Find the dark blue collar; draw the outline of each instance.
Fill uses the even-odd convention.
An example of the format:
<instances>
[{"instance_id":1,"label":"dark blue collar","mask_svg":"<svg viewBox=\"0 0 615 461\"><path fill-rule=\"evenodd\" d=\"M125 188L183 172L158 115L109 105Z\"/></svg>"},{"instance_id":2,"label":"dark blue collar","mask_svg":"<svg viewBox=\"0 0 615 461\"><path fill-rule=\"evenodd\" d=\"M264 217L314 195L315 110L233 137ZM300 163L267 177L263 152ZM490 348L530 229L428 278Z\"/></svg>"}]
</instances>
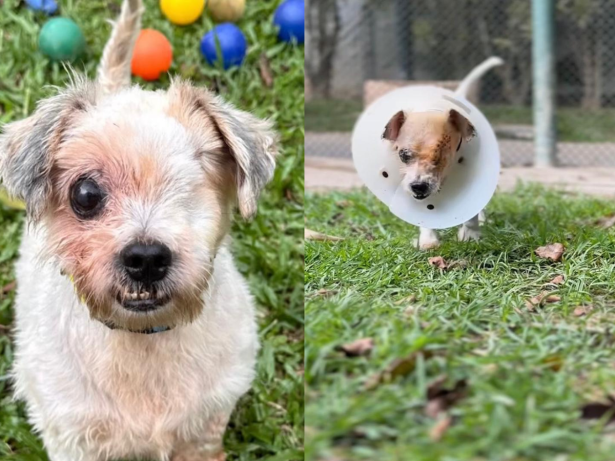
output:
<instances>
[{"instance_id":1,"label":"dark blue collar","mask_svg":"<svg viewBox=\"0 0 615 461\"><path fill-rule=\"evenodd\" d=\"M173 327L165 326L158 326L146 329L140 330L133 330L119 327L110 322L100 322L112 330L117 330L140 334L152 334L159 333L171 330Z\"/></svg>"}]
</instances>

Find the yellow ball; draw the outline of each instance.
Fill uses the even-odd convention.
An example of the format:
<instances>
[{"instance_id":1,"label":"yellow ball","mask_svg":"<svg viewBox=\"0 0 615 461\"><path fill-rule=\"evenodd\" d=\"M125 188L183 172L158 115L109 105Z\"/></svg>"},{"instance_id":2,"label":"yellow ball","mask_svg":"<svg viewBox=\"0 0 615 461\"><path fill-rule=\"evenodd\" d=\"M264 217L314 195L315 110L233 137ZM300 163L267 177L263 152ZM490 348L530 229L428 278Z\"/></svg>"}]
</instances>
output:
<instances>
[{"instance_id":1,"label":"yellow ball","mask_svg":"<svg viewBox=\"0 0 615 461\"><path fill-rule=\"evenodd\" d=\"M205 0L160 0L160 7L165 16L173 23L179 25L186 25L195 22L202 14L205 4Z\"/></svg>"},{"instance_id":2,"label":"yellow ball","mask_svg":"<svg viewBox=\"0 0 615 461\"><path fill-rule=\"evenodd\" d=\"M245 0L208 0L207 6L213 19L218 22L235 22L241 18L245 10Z\"/></svg>"},{"instance_id":3,"label":"yellow ball","mask_svg":"<svg viewBox=\"0 0 615 461\"><path fill-rule=\"evenodd\" d=\"M9 208L22 210L26 209L25 205L22 201L13 198L9 196L5 189L0 188L0 204L1 204Z\"/></svg>"}]
</instances>

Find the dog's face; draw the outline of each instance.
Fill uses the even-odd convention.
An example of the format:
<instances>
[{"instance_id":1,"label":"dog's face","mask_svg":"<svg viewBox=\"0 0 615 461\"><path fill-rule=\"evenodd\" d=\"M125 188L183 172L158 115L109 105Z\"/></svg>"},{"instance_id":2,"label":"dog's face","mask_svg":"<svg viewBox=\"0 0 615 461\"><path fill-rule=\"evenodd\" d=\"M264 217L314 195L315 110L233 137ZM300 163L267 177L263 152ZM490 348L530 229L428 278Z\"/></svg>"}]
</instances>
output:
<instances>
[{"instance_id":1,"label":"dog's face","mask_svg":"<svg viewBox=\"0 0 615 461\"><path fill-rule=\"evenodd\" d=\"M255 212L259 191L273 174L275 141L270 125L236 109L207 93L177 81L166 93L154 93L132 88L107 97L98 97L95 85L85 84L42 102L33 117L7 127L0 141L0 170L4 184L11 193L25 200L31 217L43 227L48 255L58 261L60 270L72 279L76 290L95 318L129 329L140 329L163 325L171 326L193 320L203 309L202 298L212 272L215 255L229 228L233 205L238 201L241 213L247 218Z\"/></svg>"},{"instance_id":2,"label":"dog's face","mask_svg":"<svg viewBox=\"0 0 615 461\"><path fill-rule=\"evenodd\" d=\"M418 200L423 200L439 190L450 169L451 165L456 161L456 154L462 143L468 141L475 136L475 130L471 123L457 111L451 110L447 112L414 112L407 113L400 111L393 116L387 124L383 133L382 138L390 141L393 148L399 156L403 178L402 183L406 191Z\"/></svg>"}]
</instances>

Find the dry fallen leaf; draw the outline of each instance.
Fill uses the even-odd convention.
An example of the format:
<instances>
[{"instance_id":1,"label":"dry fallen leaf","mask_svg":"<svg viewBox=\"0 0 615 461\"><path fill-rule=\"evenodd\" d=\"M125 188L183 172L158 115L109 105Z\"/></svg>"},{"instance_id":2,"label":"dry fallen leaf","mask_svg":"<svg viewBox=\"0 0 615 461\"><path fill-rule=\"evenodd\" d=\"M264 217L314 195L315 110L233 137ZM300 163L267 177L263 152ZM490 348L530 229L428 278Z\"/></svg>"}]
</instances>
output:
<instances>
[{"instance_id":1,"label":"dry fallen leaf","mask_svg":"<svg viewBox=\"0 0 615 461\"><path fill-rule=\"evenodd\" d=\"M468 387L468 383L465 379L461 379L455 382L455 384L451 390L444 387L444 383L447 381L447 377L443 375L432 381L427 388L427 400L444 399L447 403L447 408L465 397Z\"/></svg>"},{"instance_id":2,"label":"dry fallen leaf","mask_svg":"<svg viewBox=\"0 0 615 461\"><path fill-rule=\"evenodd\" d=\"M348 200L341 200L336 202L336 206L341 207L339 208L344 208L348 207L352 205L352 202Z\"/></svg>"},{"instance_id":3,"label":"dry fallen leaf","mask_svg":"<svg viewBox=\"0 0 615 461\"><path fill-rule=\"evenodd\" d=\"M447 379L447 376L441 376L433 381L428 387L427 392L427 396L428 402L425 408L425 414L429 417L436 419L442 413L446 411L454 404L463 398L464 398L467 392L467 380L461 380L457 381L452 389L443 388L443 386Z\"/></svg>"},{"instance_id":4,"label":"dry fallen leaf","mask_svg":"<svg viewBox=\"0 0 615 461\"><path fill-rule=\"evenodd\" d=\"M560 285L564 284L565 280L563 276L561 275L559 275L547 283L546 282L545 286L552 285Z\"/></svg>"},{"instance_id":5,"label":"dry fallen leaf","mask_svg":"<svg viewBox=\"0 0 615 461\"><path fill-rule=\"evenodd\" d=\"M365 356L370 354L374 347L374 340L371 338L362 338L346 344L337 347L336 349L342 351L348 357L354 357Z\"/></svg>"},{"instance_id":6,"label":"dry fallen leaf","mask_svg":"<svg viewBox=\"0 0 615 461\"><path fill-rule=\"evenodd\" d=\"M448 415L439 419L432 427L429 432L429 436L432 441L439 441L444 435L451 425L452 423L452 416Z\"/></svg>"},{"instance_id":7,"label":"dry fallen leaf","mask_svg":"<svg viewBox=\"0 0 615 461\"><path fill-rule=\"evenodd\" d=\"M447 375L443 374L434 379L428 384L426 392L427 392L427 396L428 400L434 399L440 393L443 386L448 379Z\"/></svg>"},{"instance_id":8,"label":"dry fallen leaf","mask_svg":"<svg viewBox=\"0 0 615 461\"><path fill-rule=\"evenodd\" d=\"M527 301L526 302L526 306L529 311L533 312L536 308L548 303L555 303L561 301L561 297L557 295L550 294L544 290L543 292Z\"/></svg>"},{"instance_id":9,"label":"dry fallen leaf","mask_svg":"<svg viewBox=\"0 0 615 461\"><path fill-rule=\"evenodd\" d=\"M589 305L590 306L579 306L574 309L573 314L574 316L579 317L587 315L592 309L593 311L593 306Z\"/></svg>"},{"instance_id":10,"label":"dry fallen leaf","mask_svg":"<svg viewBox=\"0 0 615 461\"><path fill-rule=\"evenodd\" d=\"M430 418L437 419L440 414L446 411L446 407L444 399L436 398L437 399L429 400L427 403L424 410L425 414Z\"/></svg>"},{"instance_id":11,"label":"dry fallen leaf","mask_svg":"<svg viewBox=\"0 0 615 461\"><path fill-rule=\"evenodd\" d=\"M615 215L608 215L610 216L605 216L596 220L594 224L604 229L609 228L615 225Z\"/></svg>"},{"instance_id":12,"label":"dry fallen leaf","mask_svg":"<svg viewBox=\"0 0 615 461\"><path fill-rule=\"evenodd\" d=\"M428 258L428 261L430 265L437 267L440 269L445 270L449 267L448 266L445 260L440 256L435 256L437 257L432 257Z\"/></svg>"},{"instance_id":13,"label":"dry fallen leaf","mask_svg":"<svg viewBox=\"0 0 615 461\"><path fill-rule=\"evenodd\" d=\"M558 355L553 355L546 357L543 361L543 363L549 368L554 371L560 371L562 367L564 362L562 357Z\"/></svg>"},{"instance_id":14,"label":"dry fallen leaf","mask_svg":"<svg viewBox=\"0 0 615 461\"><path fill-rule=\"evenodd\" d=\"M422 355L425 360L433 356L433 351L417 351L403 358L399 358L392 361L385 369L369 378L365 383L365 389L370 390L376 388L379 384L388 383L398 377L406 376L412 372L415 369L418 356Z\"/></svg>"},{"instance_id":15,"label":"dry fallen leaf","mask_svg":"<svg viewBox=\"0 0 615 461\"><path fill-rule=\"evenodd\" d=\"M613 397L609 396L606 403L600 402L592 402L584 405L581 409L581 419L600 419L609 413L609 417L608 421L613 421L615 418L615 400Z\"/></svg>"},{"instance_id":16,"label":"dry fallen leaf","mask_svg":"<svg viewBox=\"0 0 615 461\"><path fill-rule=\"evenodd\" d=\"M271 69L270 63L265 53L261 53L259 61L260 74L263 81L266 87L272 87L274 82Z\"/></svg>"},{"instance_id":17,"label":"dry fallen leaf","mask_svg":"<svg viewBox=\"0 0 615 461\"><path fill-rule=\"evenodd\" d=\"M459 261L454 261L448 264L448 269L453 269L457 268L462 269L467 267L468 266L468 262L465 260L457 260Z\"/></svg>"},{"instance_id":18,"label":"dry fallen leaf","mask_svg":"<svg viewBox=\"0 0 615 461\"><path fill-rule=\"evenodd\" d=\"M417 299L416 295L413 294L399 300L394 303L395 305L410 304L416 301Z\"/></svg>"},{"instance_id":19,"label":"dry fallen leaf","mask_svg":"<svg viewBox=\"0 0 615 461\"><path fill-rule=\"evenodd\" d=\"M3 287L2 288L1 292L2 294L6 294L12 291L16 288L16 282L14 281L7 284Z\"/></svg>"},{"instance_id":20,"label":"dry fallen leaf","mask_svg":"<svg viewBox=\"0 0 615 461\"><path fill-rule=\"evenodd\" d=\"M323 241L341 241L345 239L341 238L324 234L305 228L304 233L304 237L306 240Z\"/></svg>"},{"instance_id":21,"label":"dry fallen leaf","mask_svg":"<svg viewBox=\"0 0 615 461\"><path fill-rule=\"evenodd\" d=\"M465 268L468 264L466 260L453 261L449 263L446 262L443 257L439 256L435 256L437 257L432 257L428 258L429 264L442 270L449 270L458 268L461 269Z\"/></svg>"},{"instance_id":22,"label":"dry fallen leaf","mask_svg":"<svg viewBox=\"0 0 615 461\"><path fill-rule=\"evenodd\" d=\"M327 297L332 296L338 293L338 290L331 290L323 288L316 292L316 296L318 296Z\"/></svg>"},{"instance_id":23,"label":"dry fallen leaf","mask_svg":"<svg viewBox=\"0 0 615 461\"><path fill-rule=\"evenodd\" d=\"M542 258L549 259L555 262L560 261L564 251L564 246L560 243L552 243L554 244L549 244L545 246L540 247L535 250L536 255Z\"/></svg>"}]
</instances>

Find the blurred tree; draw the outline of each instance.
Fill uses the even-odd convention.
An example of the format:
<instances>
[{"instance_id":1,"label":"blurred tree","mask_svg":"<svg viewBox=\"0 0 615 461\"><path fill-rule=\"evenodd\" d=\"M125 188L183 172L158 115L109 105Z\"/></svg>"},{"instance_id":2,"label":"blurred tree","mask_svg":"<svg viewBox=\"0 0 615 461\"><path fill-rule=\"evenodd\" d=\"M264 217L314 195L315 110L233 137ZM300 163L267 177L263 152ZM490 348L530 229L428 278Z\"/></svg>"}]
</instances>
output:
<instances>
[{"instance_id":1,"label":"blurred tree","mask_svg":"<svg viewBox=\"0 0 615 461\"><path fill-rule=\"evenodd\" d=\"M482 0L476 9L479 40L482 45L485 57L496 55L504 59L505 65L495 70L502 79L502 88L504 99L514 105L523 105L529 102L532 81L531 50L532 33L531 28L531 8L528 0L513 0L506 2L491 2Z\"/></svg>"},{"instance_id":2,"label":"blurred tree","mask_svg":"<svg viewBox=\"0 0 615 461\"><path fill-rule=\"evenodd\" d=\"M311 84L311 90L316 97L328 98L330 94L334 60L340 27L340 18L337 0L308 0L307 4L306 27L309 32L309 43L306 49L305 67Z\"/></svg>"},{"instance_id":3,"label":"blurred tree","mask_svg":"<svg viewBox=\"0 0 615 461\"><path fill-rule=\"evenodd\" d=\"M559 0L557 4L558 20L558 35L565 34L576 38L577 46L570 47L576 63L576 67L581 70L581 78L583 87L581 103L582 107L588 109L595 109L601 107L602 103L604 60L604 19L606 11L604 7L607 2L606 0Z\"/></svg>"}]
</instances>

